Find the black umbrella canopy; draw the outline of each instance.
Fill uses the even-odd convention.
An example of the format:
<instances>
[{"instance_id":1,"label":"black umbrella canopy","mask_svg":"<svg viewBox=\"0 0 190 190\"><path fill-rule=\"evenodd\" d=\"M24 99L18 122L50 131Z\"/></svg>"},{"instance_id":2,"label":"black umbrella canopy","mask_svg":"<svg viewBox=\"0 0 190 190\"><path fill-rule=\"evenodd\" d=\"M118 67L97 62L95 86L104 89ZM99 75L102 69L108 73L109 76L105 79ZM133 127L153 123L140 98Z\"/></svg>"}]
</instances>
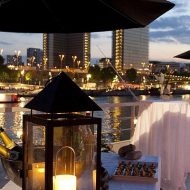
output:
<instances>
[{"instance_id":1,"label":"black umbrella canopy","mask_svg":"<svg viewBox=\"0 0 190 190\"><path fill-rule=\"evenodd\" d=\"M65 73L61 72L59 75L54 78L53 78L51 82L47 84L47 86L29 102L25 105L25 108L27 108L31 109L48 113L61 113L70 112L91 111L101 111L102 109L77 86Z\"/></svg>"},{"instance_id":2,"label":"black umbrella canopy","mask_svg":"<svg viewBox=\"0 0 190 190\"><path fill-rule=\"evenodd\" d=\"M177 54L174 58L188 59L190 59L190 50L188 51L187 51L178 55Z\"/></svg>"},{"instance_id":3,"label":"black umbrella canopy","mask_svg":"<svg viewBox=\"0 0 190 190\"><path fill-rule=\"evenodd\" d=\"M111 30L144 27L163 14L172 8L174 4L166 0L87 0L89 1L81 0L67 0L63 1L59 0L34 0L30 1L24 0L2 0L0 6L0 16L1 18L0 31L10 32L37 33L65 33L86 32L107 31ZM26 21L23 21L25 17Z\"/></svg>"}]
</instances>

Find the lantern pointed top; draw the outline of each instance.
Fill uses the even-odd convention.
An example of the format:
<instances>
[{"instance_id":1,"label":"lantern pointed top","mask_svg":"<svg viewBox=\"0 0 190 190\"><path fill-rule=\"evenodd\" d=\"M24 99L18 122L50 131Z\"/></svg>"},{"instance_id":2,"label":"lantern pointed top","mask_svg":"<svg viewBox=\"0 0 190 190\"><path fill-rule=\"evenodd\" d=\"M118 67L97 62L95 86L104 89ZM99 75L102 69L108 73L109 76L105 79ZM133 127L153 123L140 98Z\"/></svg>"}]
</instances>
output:
<instances>
[{"instance_id":1,"label":"lantern pointed top","mask_svg":"<svg viewBox=\"0 0 190 190\"><path fill-rule=\"evenodd\" d=\"M102 110L92 99L88 97L88 95L79 88L65 73L61 72L61 73L52 79L43 90L38 93L32 100L25 105L25 108L27 108L31 109L48 113L58 113L71 112L92 111L102 111Z\"/></svg>"}]
</instances>

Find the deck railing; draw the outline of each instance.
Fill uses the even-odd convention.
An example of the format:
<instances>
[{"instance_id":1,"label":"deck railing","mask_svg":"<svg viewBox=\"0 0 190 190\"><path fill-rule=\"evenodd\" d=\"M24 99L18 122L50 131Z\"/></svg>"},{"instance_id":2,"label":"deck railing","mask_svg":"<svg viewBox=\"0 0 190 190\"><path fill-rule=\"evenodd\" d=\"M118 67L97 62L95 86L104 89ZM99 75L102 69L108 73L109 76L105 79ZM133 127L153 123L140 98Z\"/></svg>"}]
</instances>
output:
<instances>
[{"instance_id":1,"label":"deck railing","mask_svg":"<svg viewBox=\"0 0 190 190\"><path fill-rule=\"evenodd\" d=\"M130 143L130 140L134 133L135 128L137 120L140 103L137 100L137 102L117 103L103 103L98 105L103 109L103 113L104 115L102 116L103 120L102 125L103 123L103 129L102 134L104 141L105 144L110 144L114 147L112 149L117 152L118 148L122 146Z\"/></svg>"},{"instance_id":2,"label":"deck railing","mask_svg":"<svg viewBox=\"0 0 190 190\"><path fill-rule=\"evenodd\" d=\"M103 112L95 112L95 114L94 115L98 117L102 117L102 122L103 128L102 135L103 143L108 144L112 144L117 147L116 150L123 144L130 143L130 140L134 132L136 124L136 122L138 114L139 106L139 102L128 102L126 103L99 103L99 105L103 110ZM11 112L21 112L25 113L30 111L31 110L21 107L3 107L5 108L0 108L0 113Z\"/></svg>"}]
</instances>

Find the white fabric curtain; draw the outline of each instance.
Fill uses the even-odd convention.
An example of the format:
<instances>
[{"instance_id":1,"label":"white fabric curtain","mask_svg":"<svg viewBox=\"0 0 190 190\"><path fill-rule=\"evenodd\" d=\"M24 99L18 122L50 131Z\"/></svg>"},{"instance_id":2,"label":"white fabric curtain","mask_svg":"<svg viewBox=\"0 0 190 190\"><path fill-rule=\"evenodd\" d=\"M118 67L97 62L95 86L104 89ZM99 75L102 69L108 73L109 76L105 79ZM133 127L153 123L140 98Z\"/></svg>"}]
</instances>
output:
<instances>
[{"instance_id":1,"label":"white fabric curtain","mask_svg":"<svg viewBox=\"0 0 190 190\"><path fill-rule=\"evenodd\" d=\"M157 102L142 102L139 109L139 115L136 127L132 141L136 146L138 150L142 151L143 155L150 155L159 156L161 159L161 187L165 190L185 190L185 178L188 172L190 172L190 103L185 101L159 101Z\"/></svg>"}]
</instances>

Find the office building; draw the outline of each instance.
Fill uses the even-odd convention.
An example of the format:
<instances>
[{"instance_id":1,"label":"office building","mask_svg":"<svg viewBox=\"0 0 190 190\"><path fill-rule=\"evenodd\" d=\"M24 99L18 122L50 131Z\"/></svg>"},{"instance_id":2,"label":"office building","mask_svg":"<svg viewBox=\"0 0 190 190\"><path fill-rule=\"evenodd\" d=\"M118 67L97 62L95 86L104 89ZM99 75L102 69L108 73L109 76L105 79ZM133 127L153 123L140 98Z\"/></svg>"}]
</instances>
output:
<instances>
[{"instance_id":1,"label":"office building","mask_svg":"<svg viewBox=\"0 0 190 190\"><path fill-rule=\"evenodd\" d=\"M99 58L99 63L98 64L101 69L109 67L111 67L111 65L110 65L112 61L112 59L110 58L101 58L100 60Z\"/></svg>"},{"instance_id":2,"label":"office building","mask_svg":"<svg viewBox=\"0 0 190 190\"><path fill-rule=\"evenodd\" d=\"M7 65L11 65L18 66L24 65L24 63L22 61L22 56L12 55L7 55Z\"/></svg>"},{"instance_id":3,"label":"office building","mask_svg":"<svg viewBox=\"0 0 190 190\"><path fill-rule=\"evenodd\" d=\"M27 51L27 64L33 67L39 66L42 65L43 59L43 50L36 48L28 48Z\"/></svg>"},{"instance_id":4,"label":"office building","mask_svg":"<svg viewBox=\"0 0 190 190\"><path fill-rule=\"evenodd\" d=\"M88 33L80 33L60 34L61 33L48 34L44 33L46 34L43 34L43 40L44 58L43 56L44 69L63 68L73 68L77 69L80 68L84 68L88 66L90 62L90 34Z\"/></svg>"},{"instance_id":5,"label":"office building","mask_svg":"<svg viewBox=\"0 0 190 190\"><path fill-rule=\"evenodd\" d=\"M134 68L138 70L140 69L144 69L144 67L148 66L149 58L148 60L149 52L149 42L148 27L144 27L146 28L137 28L133 29L119 30L113 31L112 51L113 63L116 69L119 73L125 72L125 70L130 68Z\"/></svg>"}]
</instances>

